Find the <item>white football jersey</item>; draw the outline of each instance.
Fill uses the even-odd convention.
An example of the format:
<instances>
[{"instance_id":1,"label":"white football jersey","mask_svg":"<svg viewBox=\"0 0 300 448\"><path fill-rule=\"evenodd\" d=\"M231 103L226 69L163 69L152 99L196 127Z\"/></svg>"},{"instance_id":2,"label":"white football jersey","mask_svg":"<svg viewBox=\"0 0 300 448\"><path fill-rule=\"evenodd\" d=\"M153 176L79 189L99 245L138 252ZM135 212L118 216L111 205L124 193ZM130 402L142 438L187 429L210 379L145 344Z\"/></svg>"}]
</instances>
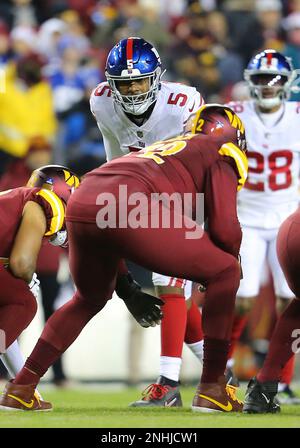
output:
<instances>
[{"instance_id":1,"label":"white football jersey","mask_svg":"<svg viewBox=\"0 0 300 448\"><path fill-rule=\"evenodd\" d=\"M261 117L271 118L257 112L253 101L239 102L228 104L241 118L245 126L248 151L249 166L247 182L238 195L238 213L241 224L266 229L276 228L297 208L298 204L300 141L300 105L296 102L285 102L281 110L274 114L275 120L269 127L266 121Z\"/></svg>"},{"instance_id":2,"label":"white football jersey","mask_svg":"<svg viewBox=\"0 0 300 448\"><path fill-rule=\"evenodd\" d=\"M184 127L191 115L197 111L204 102L203 98L195 88L176 83L168 82L162 82L154 108L149 118L143 125L139 126L132 122L127 116L119 105L112 98L110 89L107 82L103 82L98 85L91 95L90 102L91 110L97 121L98 126L102 134L107 160L109 161L115 158L120 157L132 151L138 151L147 146L152 144L157 141L174 137L180 134L184 131ZM172 286L178 279L160 274L153 273L153 280L155 285L163 286L167 285ZM191 293L191 281L185 282L180 281L183 289L187 300Z\"/></svg>"},{"instance_id":3,"label":"white football jersey","mask_svg":"<svg viewBox=\"0 0 300 448\"><path fill-rule=\"evenodd\" d=\"M91 95L90 102L91 110L95 117L99 128L102 134L107 158L108 161L133 151L138 151L147 146L152 144L157 141L174 137L182 133L185 125L191 114L195 113L204 102L201 96L194 87L186 86L182 84L169 82L162 82L156 103L152 112L149 118L143 125L139 126L132 122L126 115L121 108L112 98L110 89L107 82L103 82L98 85Z\"/></svg>"}]
</instances>

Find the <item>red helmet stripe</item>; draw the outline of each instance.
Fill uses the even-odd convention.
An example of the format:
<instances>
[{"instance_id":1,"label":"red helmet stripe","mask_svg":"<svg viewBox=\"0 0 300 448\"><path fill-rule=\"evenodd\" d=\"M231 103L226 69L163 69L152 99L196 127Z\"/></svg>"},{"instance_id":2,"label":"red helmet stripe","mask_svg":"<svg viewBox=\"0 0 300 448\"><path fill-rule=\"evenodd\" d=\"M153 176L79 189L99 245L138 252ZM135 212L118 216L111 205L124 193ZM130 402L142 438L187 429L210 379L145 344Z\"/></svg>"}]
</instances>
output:
<instances>
[{"instance_id":1,"label":"red helmet stripe","mask_svg":"<svg viewBox=\"0 0 300 448\"><path fill-rule=\"evenodd\" d=\"M132 73L133 55L133 38L129 38L127 39L126 52L127 66L128 72Z\"/></svg>"},{"instance_id":2,"label":"red helmet stripe","mask_svg":"<svg viewBox=\"0 0 300 448\"><path fill-rule=\"evenodd\" d=\"M272 64L272 57L273 57L272 53L268 53L266 54L267 58L267 66L271 66Z\"/></svg>"}]
</instances>

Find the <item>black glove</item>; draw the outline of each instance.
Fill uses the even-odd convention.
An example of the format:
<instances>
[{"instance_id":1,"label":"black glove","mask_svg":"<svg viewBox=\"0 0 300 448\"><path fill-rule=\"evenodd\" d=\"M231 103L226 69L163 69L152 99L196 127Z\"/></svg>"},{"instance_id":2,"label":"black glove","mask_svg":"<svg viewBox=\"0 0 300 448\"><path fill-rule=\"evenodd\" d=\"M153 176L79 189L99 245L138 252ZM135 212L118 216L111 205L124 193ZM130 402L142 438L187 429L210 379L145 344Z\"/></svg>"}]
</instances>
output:
<instances>
[{"instance_id":1,"label":"black glove","mask_svg":"<svg viewBox=\"0 0 300 448\"><path fill-rule=\"evenodd\" d=\"M120 275L117 277L116 292L119 297L124 300L125 304L132 315L141 326L146 328L151 326L153 327L160 323L163 316L163 314L160 308L164 303L162 300L146 293L142 292L139 284L133 280L132 276L129 273Z\"/></svg>"}]
</instances>

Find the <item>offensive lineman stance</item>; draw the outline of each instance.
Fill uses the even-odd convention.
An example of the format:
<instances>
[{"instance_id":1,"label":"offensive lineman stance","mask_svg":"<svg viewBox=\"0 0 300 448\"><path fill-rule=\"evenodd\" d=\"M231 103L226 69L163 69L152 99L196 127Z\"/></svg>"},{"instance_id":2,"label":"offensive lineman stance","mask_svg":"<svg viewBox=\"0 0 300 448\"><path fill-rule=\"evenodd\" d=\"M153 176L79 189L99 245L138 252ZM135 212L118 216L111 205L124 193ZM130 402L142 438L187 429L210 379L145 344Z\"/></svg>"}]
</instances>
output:
<instances>
[{"instance_id":1,"label":"offensive lineman stance","mask_svg":"<svg viewBox=\"0 0 300 448\"><path fill-rule=\"evenodd\" d=\"M0 221L1 226L0 249L0 281L1 285L0 294L0 322L1 336L5 335L4 342L0 349L4 354L7 348L14 349L14 355L21 355L18 350L17 339L33 319L37 309L36 299L39 291L39 281L35 272L36 263L42 244L47 244L49 240L54 245L64 247L67 241L67 233L65 229L65 209L71 193L79 184L79 178L67 168L59 165L48 165L34 171L28 182L27 186L0 192L0 208L1 212ZM41 400L37 393L33 399L41 409L46 410L50 409L48 403ZM9 363L12 353L4 359ZM10 373L15 373L12 367Z\"/></svg>"},{"instance_id":2,"label":"offensive lineman stance","mask_svg":"<svg viewBox=\"0 0 300 448\"><path fill-rule=\"evenodd\" d=\"M31 402L36 385L52 363L68 348L91 318L103 308L114 291L120 263L124 257L152 270L175 276L181 276L206 286L206 295L203 307L204 359L202 376L193 401L192 409L201 412L240 412L243 405L226 385L224 373L230 341L235 299L240 280L240 269L238 257L242 234L236 211L237 190L243 186L247 176L246 142L243 124L230 108L217 105L208 105L201 107L195 117L192 133L157 143L141 151L111 162L89 173L72 197L67 210L67 224L70 246L70 268L77 290L73 298L50 317L40 338L22 370L13 381L8 383L0 401L1 408L29 410L27 404ZM181 208L157 198L157 193L170 195L177 194L182 200L187 193L192 195L192 214L194 218L199 193L204 193L205 217L208 223L208 231L203 231L202 226ZM130 221L136 210L132 207L132 195L146 197L147 201L139 211L140 219L145 218L150 226L131 226ZM162 220L165 213L172 215L167 227ZM186 236L193 229L198 237L191 239ZM120 193L120 186L125 188L128 194L124 198ZM111 200L111 207L107 207L107 197ZM120 211L128 207L126 214Z\"/></svg>"}]
</instances>

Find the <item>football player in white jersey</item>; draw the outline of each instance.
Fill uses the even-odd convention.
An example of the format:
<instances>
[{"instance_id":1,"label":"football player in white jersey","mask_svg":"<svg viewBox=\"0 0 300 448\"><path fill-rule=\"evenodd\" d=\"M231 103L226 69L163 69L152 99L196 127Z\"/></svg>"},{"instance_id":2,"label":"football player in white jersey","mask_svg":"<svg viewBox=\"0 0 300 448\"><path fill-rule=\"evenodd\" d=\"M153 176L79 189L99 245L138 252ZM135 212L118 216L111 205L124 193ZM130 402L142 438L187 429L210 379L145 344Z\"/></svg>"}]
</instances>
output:
<instances>
[{"instance_id":1,"label":"football player in white jersey","mask_svg":"<svg viewBox=\"0 0 300 448\"><path fill-rule=\"evenodd\" d=\"M233 326L232 354L234 346L246 323L248 313L259 292L261 276L265 261L269 265L273 279L275 292L278 299L278 309L280 313L294 296L287 284L276 255L276 238L281 223L298 207L299 197L300 117L300 107L297 102L287 102L297 75L289 59L272 49L260 53L251 59L245 72L245 78L250 90L251 100L229 104L240 117L245 125L248 145L248 155L249 165L248 178L244 189L239 193L238 204L238 216L243 229L243 238L240 252L242 261L243 275L237 295L236 307L237 313ZM279 390L287 402L300 403L300 399L296 398L289 387L293 369L291 362L286 367Z\"/></svg>"},{"instance_id":2,"label":"football player in white jersey","mask_svg":"<svg viewBox=\"0 0 300 448\"><path fill-rule=\"evenodd\" d=\"M103 137L104 145L108 161L134 151L138 151L156 141L173 137L183 132L188 119L195 113L204 102L201 96L195 88L176 83L161 81L161 61L156 49L144 39L136 37L130 37L122 40L112 48L107 58L106 69L107 82L100 83L92 93L90 101L91 108ZM161 342L160 375L156 383L150 385L141 399L131 404L135 406L182 406L179 388L179 378L182 350L184 340L198 358L202 361L203 339L200 311L194 302L185 303L185 298L191 295L191 282L154 273L153 280L158 295L165 302L162 308L164 316L161 326Z\"/></svg>"}]
</instances>

